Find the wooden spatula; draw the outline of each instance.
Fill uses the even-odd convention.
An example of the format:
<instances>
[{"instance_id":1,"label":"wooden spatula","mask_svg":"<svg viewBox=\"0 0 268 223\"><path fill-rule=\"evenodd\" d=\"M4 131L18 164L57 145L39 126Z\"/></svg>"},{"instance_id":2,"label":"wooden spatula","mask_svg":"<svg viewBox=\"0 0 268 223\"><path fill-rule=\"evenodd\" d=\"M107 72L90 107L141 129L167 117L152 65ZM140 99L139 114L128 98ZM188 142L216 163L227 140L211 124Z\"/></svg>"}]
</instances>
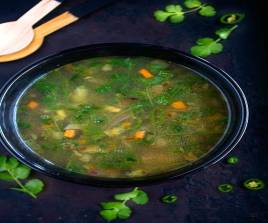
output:
<instances>
[{"instance_id":1,"label":"wooden spatula","mask_svg":"<svg viewBox=\"0 0 268 223\"><path fill-rule=\"evenodd\" d=\"M36 51L41 47L45 37L54 32L78 20L83 17L92 13L118 0L90 0L64 13L45 23L34 29L34 37L31 43L26 47L18 52L14 53L8 55L0 56L0 62L5 62L17 60L28 56Z\"/></svg>"},{"instance_id":2,"label":"wooden spatula","mask_svg":"<svg viewBox=\"0 0 268 223\"><path fill-rule=\"evenodd\" d=\"M34 37L34 32L32 26L36 23L46 15L61 4L65 0L42 0L22 16L18 20L1 24L0 25L0 55L4 55L16 52L22 49L28 45L32 41Z\"/></svg>"}]
</instances>

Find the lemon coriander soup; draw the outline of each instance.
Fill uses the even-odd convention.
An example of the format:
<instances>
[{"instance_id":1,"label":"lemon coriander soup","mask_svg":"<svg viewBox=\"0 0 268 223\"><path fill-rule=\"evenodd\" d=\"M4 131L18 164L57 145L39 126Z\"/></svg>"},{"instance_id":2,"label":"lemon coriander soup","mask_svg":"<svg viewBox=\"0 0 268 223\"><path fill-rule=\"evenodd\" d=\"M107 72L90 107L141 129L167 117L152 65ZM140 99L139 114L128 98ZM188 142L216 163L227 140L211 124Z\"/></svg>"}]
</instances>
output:
<instances>
[{"instance_id":1,"label":"lemon coriander soup","mask_svg":"<svg viewBox=\"0 0 268 223\"><path fill-rule=\"evenodd\" d=\"M74 172L95 176L114 178L125 178L151 176L175 170L190 164L207 154L217 143L224 133L228 120L228 112L226 103L220 92L209 82L189 69L174 63L158 59L143 57L97 57L66 65L49 72L34 82L26 91L19 101L16 116L19 132L22 138L31 149L42 157L59 166Z\"/></svg>"}]
</instances>

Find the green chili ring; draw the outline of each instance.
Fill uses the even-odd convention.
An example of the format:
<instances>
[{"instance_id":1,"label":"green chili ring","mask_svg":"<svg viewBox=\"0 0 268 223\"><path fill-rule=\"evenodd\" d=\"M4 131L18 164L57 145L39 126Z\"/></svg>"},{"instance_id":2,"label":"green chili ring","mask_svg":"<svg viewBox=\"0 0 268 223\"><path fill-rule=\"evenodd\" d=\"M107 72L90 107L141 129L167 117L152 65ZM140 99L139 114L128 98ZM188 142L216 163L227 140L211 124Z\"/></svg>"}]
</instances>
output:
<instances>
[{"instance_id":1,"label":"green chili ring","mask_svg":"<svg viewBox=\"0 0 268 223\"><path fill-rule=\"evenodd\" d=\"M226 24L236 24L240 22L244 19L245 15L246 14L238 13L229 13L227 14L226 14L222 16L221 17L220 19L221 23Z\"/></svg>"},{"instance_id":2,"label":"green chili ring","mask_svg":"<svg viewBox=\"0 0 268 223\"><path fill-rule=\"evenodd\" d=\"M218 190L221 192L226 193L234 191L233 190L233 186L230 184L221 184L218 186Z\"/></svg>"},{"instance_id":3,"label":"green chili ring","mask_svg":"<svg viewBox=\"0 0 268 223\"><path fill-rule=\"evenodd\" d=\"M243 184L246 189L253 190L259 190L264 188L265 187L265 183L261 180L256 178L252 178L247 180L243 183Z\"/></svg>"},{"instance_id":4,"label":"green chili ring","mask_svg":"<svg viewBox=\"0 0 268 223\"><path fill-rule=\"evenodd\" d=\"M171 204L169 203L175 203L177 200L177 196L175 195L169 194L171 195L166 195L161 198L161 200L164 204L165 203Z\"/></svg>"},{"instance_id":5,"label":"green chili ring","mask_svg":"<svg viewBox=\"0 0 268 223\"><path fill-rule=\"evenodd\" d=\"M228 158L227 161L228 164L234 164L238 163L239 159L235 156L232 156Z\"/></svg>"}]
</instances>

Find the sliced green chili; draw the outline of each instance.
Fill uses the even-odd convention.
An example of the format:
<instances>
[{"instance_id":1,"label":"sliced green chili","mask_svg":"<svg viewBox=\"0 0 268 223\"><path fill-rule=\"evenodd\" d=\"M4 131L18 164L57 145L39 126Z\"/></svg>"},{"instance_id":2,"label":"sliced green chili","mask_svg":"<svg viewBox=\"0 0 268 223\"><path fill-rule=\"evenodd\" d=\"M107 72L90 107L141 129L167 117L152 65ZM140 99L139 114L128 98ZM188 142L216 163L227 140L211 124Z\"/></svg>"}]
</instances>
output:
<instances>
[{"instance_id":1,"label":"sliced green chili","mask_svg":"<svg viewBox=\"0 0 268 223\"><path fill-rule=\"evenodd\" d=\"M230 13L223 15L220 19L221 23L226 24L236 24L240 22L244 19L245 15L241 13Z\"/></svg>"},{"instance_id":2,"label":"sliced green chili","mask_svg":"<svg viewBox=\"0 0 268 223\"><path fill-rule=\"evenodd\" d=\"M230 184L221 184L218 186L218 190L221 192L228 193L228 192L232 192L233 190L233 186Z\"/></svg>"},{"instance_id":3,"label":"sliced green chili","mask_svg":"<svg viewBox=\"0 0 268 223\"><path fill-rule=\"evenodd\" d=\"M234 164L238 163L239 160L238 157L234 156L232 156L228 158L227 161L228 164Z\"/></svg>"},{"instance_id":4,"label":"sliced green chili","mask_svg":"<svg viewBox=\"0 0 268 223\"><path fill-rule=\"evenodd\" d=\"M169 195L164 195L161 199L162 202L165 203L169 203L167 204L174 203L177 201L177 196L173 194L167 194Z\"/></svg>"},{"instance_id":5,"label":"sliced green chili","mask_svg":"<svg viewBox=\"0 0 268 223\"><path fill-rule=\"evenodd\" d=\"M253 178L246 180L243 184L245 188L249 189L250 190L259 190L264 188L265 187L265 183L262 180L254 178Z\"/></svg>"}]
</instances>

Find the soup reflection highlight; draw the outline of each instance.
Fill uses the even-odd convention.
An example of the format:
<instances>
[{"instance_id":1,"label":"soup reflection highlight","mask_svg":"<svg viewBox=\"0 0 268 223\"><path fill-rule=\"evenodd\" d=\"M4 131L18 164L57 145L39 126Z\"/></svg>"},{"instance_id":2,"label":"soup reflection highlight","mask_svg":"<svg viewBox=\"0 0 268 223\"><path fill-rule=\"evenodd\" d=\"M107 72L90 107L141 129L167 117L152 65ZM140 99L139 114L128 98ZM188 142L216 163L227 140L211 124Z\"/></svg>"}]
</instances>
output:
<instances>
[{"instance_id":1,"label":"soup reflection highlight","mask_svg":"<svg viewBox=\"0 0 268 223\"><path fill-rule=\"evenodd\" d=\"M190 164L209 152L222 136L225 130L228 119L228 110L224 99L217 89L209 82L192 71L175 63L146 57L100 57L85 60L63 66L48 73L36 81L25 93L20 100L17 111L17 124L21 136L33 151L57 165L71 171L94 176L113 178L129 178L155 175L175 170Z\"/></svg>"}]
</instances>

